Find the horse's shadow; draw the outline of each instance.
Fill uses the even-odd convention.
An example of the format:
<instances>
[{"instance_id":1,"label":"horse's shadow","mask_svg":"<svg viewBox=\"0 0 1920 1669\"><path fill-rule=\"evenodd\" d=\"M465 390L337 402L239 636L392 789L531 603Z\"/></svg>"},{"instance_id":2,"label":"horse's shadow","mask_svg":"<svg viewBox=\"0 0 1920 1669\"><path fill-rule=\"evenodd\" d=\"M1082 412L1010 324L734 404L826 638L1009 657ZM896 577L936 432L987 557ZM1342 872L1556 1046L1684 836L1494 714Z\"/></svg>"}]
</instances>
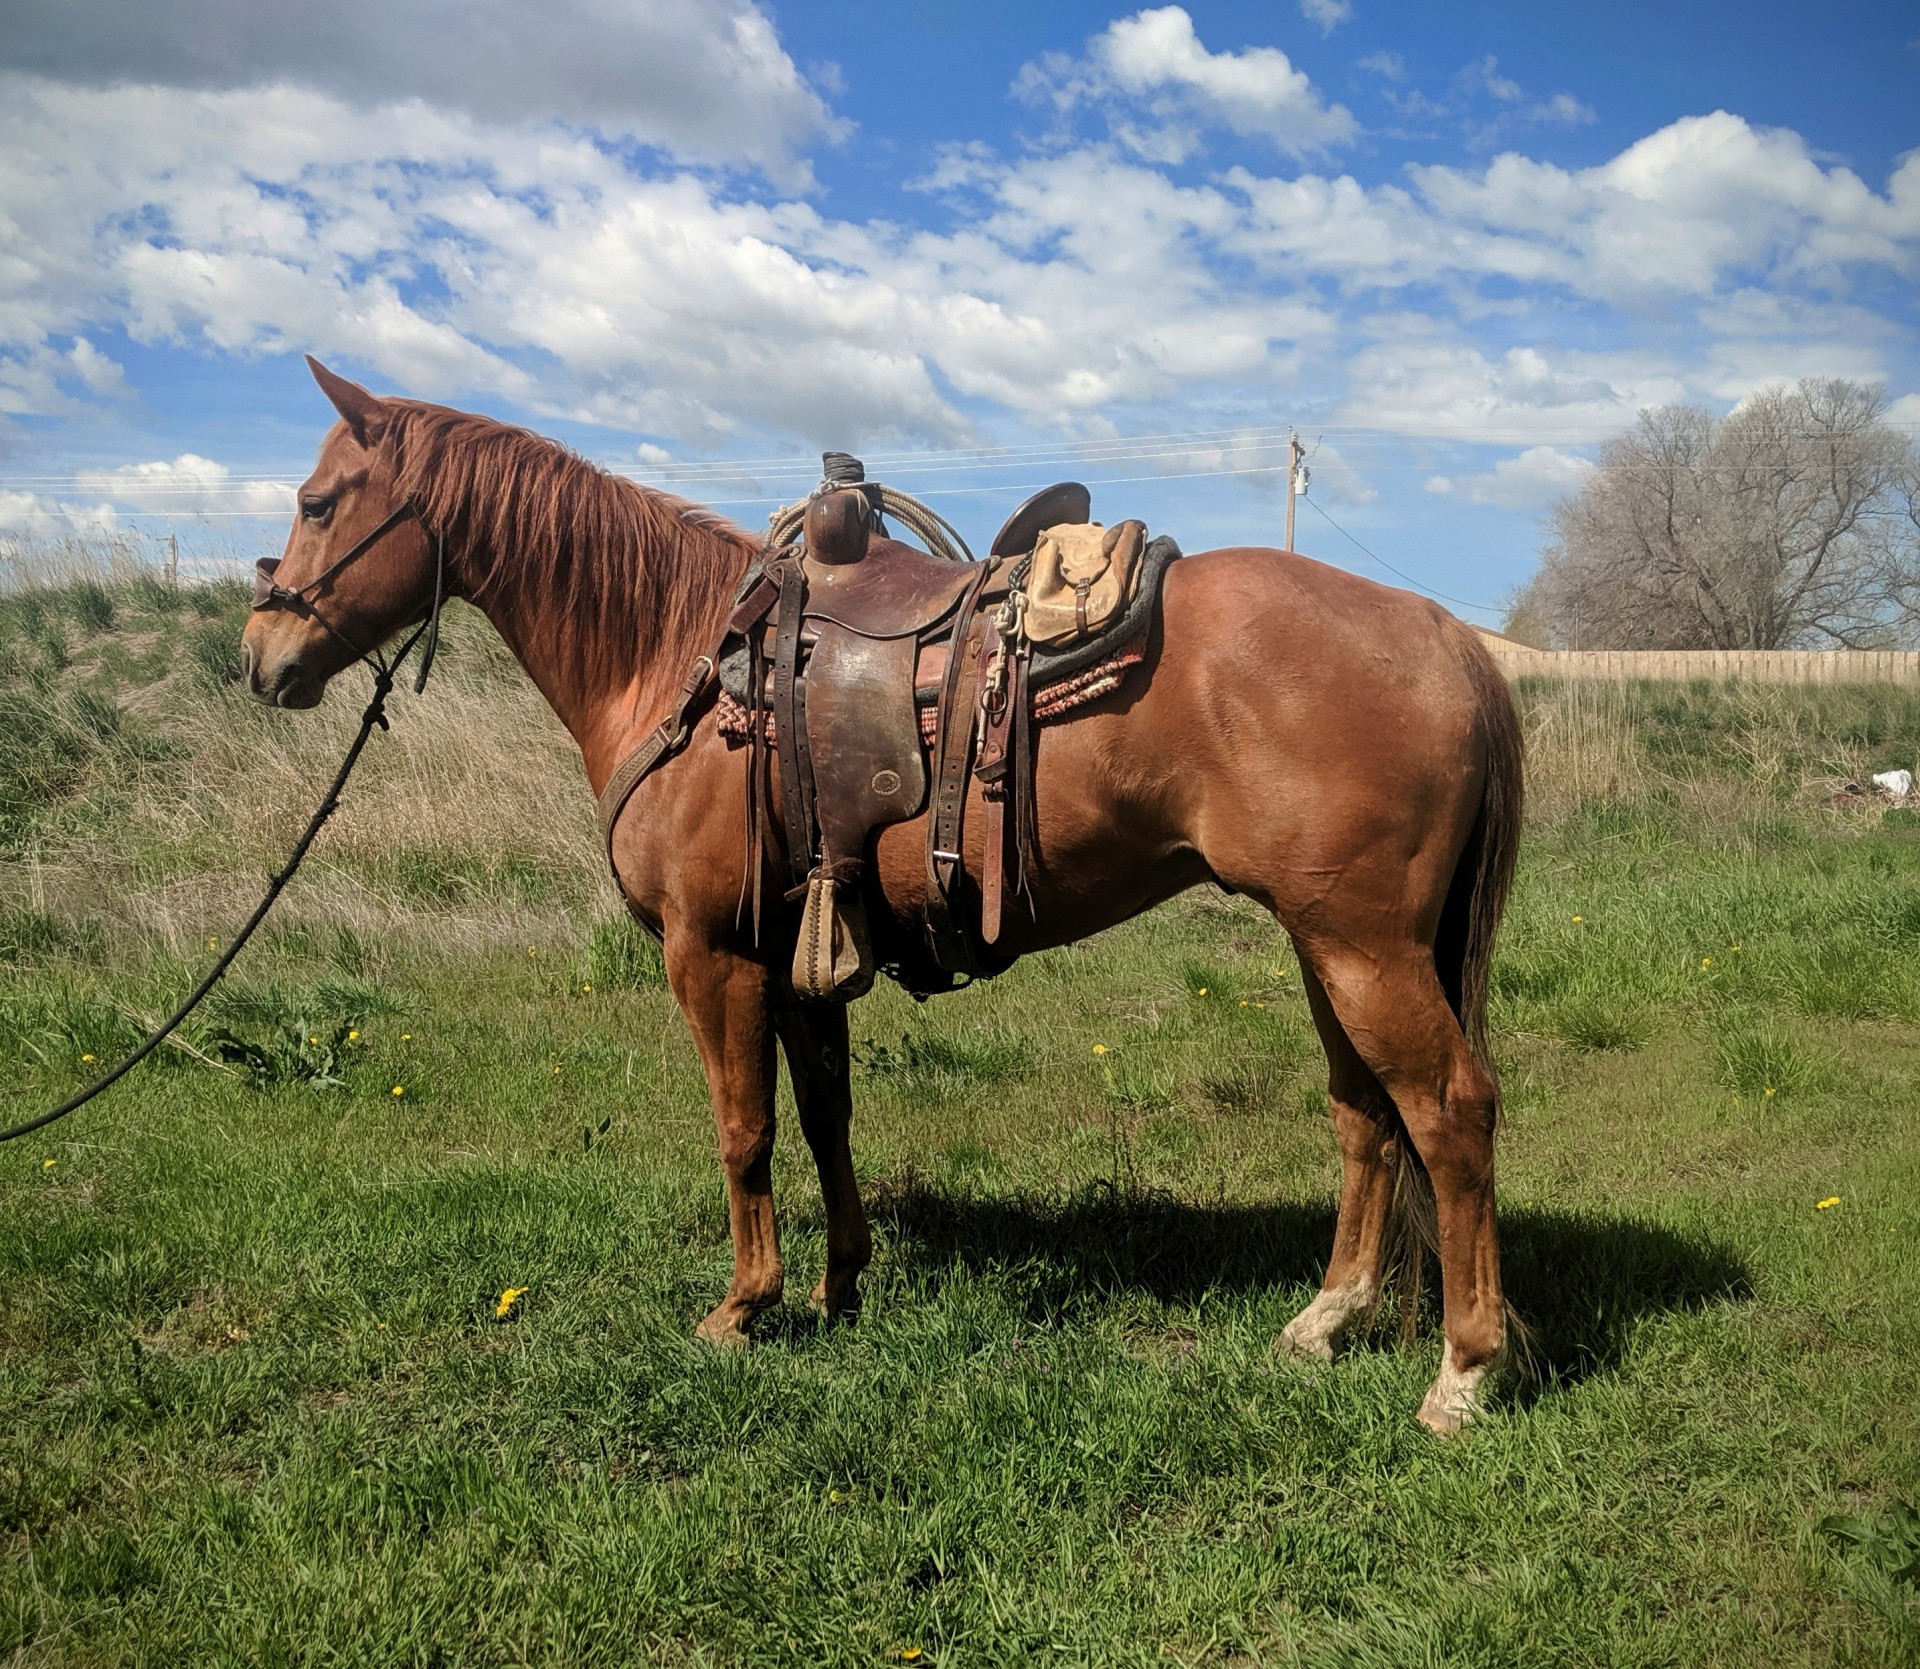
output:
<instances>
[{"instance_id":1,"label":"horse's shadow","mask_svg":"<svg viewBox=\"0 0 1920 1669\"><path fill-rule=\"evenodd\" d=\"M912 1178L877 1190L872 1216L890 1245L891 1260L916 1286L935 1288L957 1268L972 1276L1016 1272L1026 1310L1038 1323L1086 1315L1132 1293L1175 1305L1196 1302L1210 1292L1248 1293L1318 1283L1332 1242L1334 1214L1327 1204L1192 1202L1155 1190L1100 1185L1065 1196L960 1192ZM1523 1207L1501 1213L1502 1270L1508 1299L1525 1324L1528 1362L1535 1382L1567 1384L1619 1365L1637 1323L1662 1314L1699 1310L1751 1296L1750 1271L1735 1251L1704 1235L1683 1233L1630 1215ZM1424 1309L1437 1313L1437 1272L1428 1264Z\"/></svg>"}]
</instances>

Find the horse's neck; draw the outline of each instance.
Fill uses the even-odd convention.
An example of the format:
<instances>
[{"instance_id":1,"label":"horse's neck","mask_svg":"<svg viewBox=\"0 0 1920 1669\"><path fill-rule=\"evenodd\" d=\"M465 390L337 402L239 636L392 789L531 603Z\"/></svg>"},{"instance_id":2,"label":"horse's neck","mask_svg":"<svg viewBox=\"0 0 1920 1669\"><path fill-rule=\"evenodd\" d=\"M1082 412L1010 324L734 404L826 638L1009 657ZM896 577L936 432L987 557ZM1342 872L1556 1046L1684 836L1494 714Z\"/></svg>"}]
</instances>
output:
<instances>
[{"instance_id":1,"label":"horse's neck","mask_svg":"<svg viewBox=\"0 0 1920 1669\"><path fill-rule=\"evenodd\" d=\"M698 646L639 641L622 629L627 611L593 606L590 588L570 612L533 586L508 583L493 586L474 599L578 744L591 783L597 793L617 764L666 713L695 655L707 651L724 618L724 607L717 609L711 626L702 626Z\"/></svg>"}]
</instances>

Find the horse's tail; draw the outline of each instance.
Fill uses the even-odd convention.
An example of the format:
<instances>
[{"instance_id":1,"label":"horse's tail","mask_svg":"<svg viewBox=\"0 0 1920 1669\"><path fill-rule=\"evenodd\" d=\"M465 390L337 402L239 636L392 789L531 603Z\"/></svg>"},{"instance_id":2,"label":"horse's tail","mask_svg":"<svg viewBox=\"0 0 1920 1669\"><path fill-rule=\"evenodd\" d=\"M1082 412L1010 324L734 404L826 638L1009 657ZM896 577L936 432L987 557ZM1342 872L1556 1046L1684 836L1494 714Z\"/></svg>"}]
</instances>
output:
<instances>
[{"instance_id":1,"label":"horse's tail","mask_svg":"<svg viewBox=\"0 0 1920 1669\"><path fill-rule=\"evenodd\" d=\"M1489 973L1496 933L1504 911L1516 863L1524 804L1522 727L1506 680L1483 645L1471 640L1463 645L1465 668L1473 687L1486 755L1481 804L1445 899L1434 948L1437 972L1476 1061L1492 1076L1493 1072L1487 1032Z\"/></svg>"},{"instance_id":2,"label":"horse's tail","mask_svg":"<svg viewBox=\"0 0 1920 1669\"><path fill-rule=\"evenodd\" d=\"M1496 934L1506 904L1517 857L1524 803L1522 727L1507 682L1483 645L1470 639L1462 643L1463 665L1472 686L1486 758L1480 806L1451 880L1436 933L1434 956L1440 982L1476 1061L1497 1084L1488 1038L1489 973ZM1401 1298L1401 1337L1412 1336L1425 1252L1439 1250L1432 1183L1403 1128L1393 1145L1396 1160L1389 1265ZM1510 1311L1509 1324L1516 1340L1525 1336Z\"/></svg>"}]
</instances>

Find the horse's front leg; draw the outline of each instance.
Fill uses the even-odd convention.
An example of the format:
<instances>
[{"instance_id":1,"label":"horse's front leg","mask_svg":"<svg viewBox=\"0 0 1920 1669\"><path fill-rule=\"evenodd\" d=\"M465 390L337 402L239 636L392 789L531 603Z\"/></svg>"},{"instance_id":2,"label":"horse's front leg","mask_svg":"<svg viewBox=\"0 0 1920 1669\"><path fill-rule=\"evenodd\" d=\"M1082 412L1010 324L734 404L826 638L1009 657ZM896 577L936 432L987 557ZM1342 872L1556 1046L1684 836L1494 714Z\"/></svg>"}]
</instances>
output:
<instances>
[{"instance_id":1,"label":"horse's front leg","mask_svg":"<svg viewBox=\"0 0 1920 1669\"><path fill-rule=\"evenodd\" d=\"M753 1317L780 1301L783 1277L771 1187L771 1164L775 1135L775 1062L768 973L763 966L706 942L678 942L671 932L665 948L669 979L699 1049L709 1087L728 1192L734 1271L726 1298L698 1325L698 1336L714 1343L745 1344Z\"/></svg>"},{"instance_id":2,"label":"horse's front leg","mask_svg":"<svg viewBox=\"0 0 1920 1669\"><path fill-rule=\"evenodd\" d=\"M851 1105L847 1010L844 1005L810 1003L782 1009L777 1022L789 1067L802 1129L816 1162L827 1221L827 1260L824 1275L812 1294L813 1305L829 1319L853 1315L859 1308L858 1278L871 1258L872 1240L853 1168L849 1139Z\"/></svg>"}]
</instances>

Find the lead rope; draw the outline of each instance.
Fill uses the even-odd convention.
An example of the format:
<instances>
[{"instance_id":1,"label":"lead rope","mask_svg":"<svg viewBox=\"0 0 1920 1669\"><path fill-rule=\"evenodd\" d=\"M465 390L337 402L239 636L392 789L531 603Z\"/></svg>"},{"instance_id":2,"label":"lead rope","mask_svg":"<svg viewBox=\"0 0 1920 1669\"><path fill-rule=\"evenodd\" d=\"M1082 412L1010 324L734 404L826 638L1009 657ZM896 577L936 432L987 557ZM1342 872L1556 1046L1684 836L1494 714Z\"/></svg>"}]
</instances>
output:
<instances>
[{"instance_id":1,"label":"lead rope","mask_svg":"<svg viewBox=\"0 0 1920 1669\"><path fill-rule=\"evenodd\" d=\"M231 943L178 1009L127 1057L85 1089L51 1111L0 1132L0 1144L16 1140L55 1123L97 1097L160 1046L214 988L268 914L282 891L293 877L322 828L338 807L342 792L374 729L390 729L384 705L403 662L424 636L428 642L415 683L416 694L423 689L437 646L444 573L444 538L439 539L434 603L427 620L417 627L390 662L363 655L374 670L374 692L362 716L359 730L327 791L283 867L270 878L264 897Z\"/></svg>"}]
</instances>

